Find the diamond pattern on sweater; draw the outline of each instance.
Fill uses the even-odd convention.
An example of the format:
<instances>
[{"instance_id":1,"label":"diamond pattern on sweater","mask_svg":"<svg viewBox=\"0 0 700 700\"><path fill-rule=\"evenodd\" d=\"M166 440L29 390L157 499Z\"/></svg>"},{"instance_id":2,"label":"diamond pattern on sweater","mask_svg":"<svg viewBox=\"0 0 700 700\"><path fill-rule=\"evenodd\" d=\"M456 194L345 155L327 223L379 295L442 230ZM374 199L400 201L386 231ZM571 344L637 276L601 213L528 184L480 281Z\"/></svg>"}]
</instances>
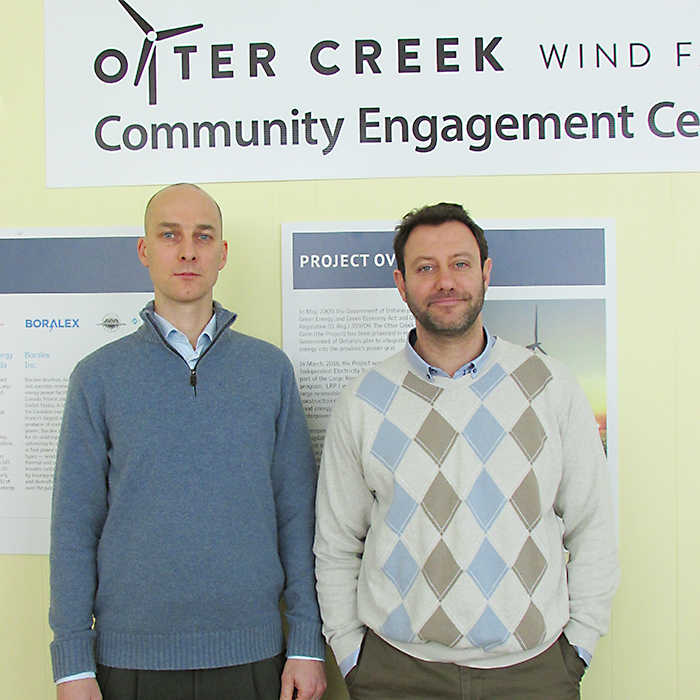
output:
<instances>
[{"instance_id":1,"label":"diamond pattern on sweater","mask_svg":"<svg viewBox=\"0 0 700 700\"><path fill-rule=\"evenodd\" d=\"M445 542L441 539L435 547L426 561L422 569L425 579L439 601L442 601L462 573L462 570L457 563Z\"/></svg>"},{"instance_id":2,"label":"diamond pattern on sweater","mask_svg":"<svg viewBox=\"0 0 700 700\"><path fill-rule=\"evenodd\" d=\"M416 636L412 629L409 616L403 604L401 604L389 614L388 618L380 628L381 634L391 639L408 643L413 642Z\"/></svg>"},{"instance_id":3,"label":"diamond pattern on sweater","mask_svg":"<svg viewBox=\"0 0 700 700\"><path fill-rule=\"evenodd\" d=\"M508 568L506 564L498 553L487 539L485 539L467 570L469 574L487 599L491 597L507 572Z\"/></svg>"},{"instance_id":4,"label":"diamond pattern on sweater","mask_svg":"<svg viewBox=\"0 0 700 700\"><path fill-rule=\"evenodd\" d=\"M391 554L382 568L387 577L394 583L402 598L404 598L417 578L420 570L418 566L402 541L399 539Z\"/></svg>"},{"instance_id":5,"label":"diamond pattern on sweater","mask_svg":"<svg viewBox=\"0 0 700 700\"><path fill-rule=\"evenodd\" d=\"M386 524L395 532L400 535L403 531L413 515L419 504L401 487L398 481L394 481L394 496L390 507L385 517Z\"/></svg>"},{"instance_id":6,"label":"diamond pattern on sweater","mask_svg":"<svg viewBox=\"0 0 700 700\"><path fill-rule=\"evenodd\" d=\"M420 637L424 640L429 641L433 641L448 647L454 646L462 639L463 635L456 627L442 608L439 606L420 631Z\"/></svg>"},{"instance_id":7,"label":"diamond pattern on sweater","mask_svg":"<svg viewBox=\"0 0 700 700\"><path fill-rule=\"evenodd\" d=\"M438 412L432 409L423 423L415 438L416 443L419 444L438 466L442 465L454 444L458 434L452 427Z\"/></svg>"},{"instance_id":8,"label":"diamond pattern on sweater","mask_svg":"<svg viewBox=\"0 0 700 700\"><path fill-rule=\"evenodd\" d=\"M513 634L516 638L523 649L524 650L532 649L540 644L544 641L546 634L546 626L542 614L535 604L531 602L524 616Z\"/></svg>"},{"instance_id":9,"label":"diamond pattern on sweater","mask_svg":"<svg viewBox=\"0 0 700 700\"><path fill-rule=\"evenodd\" d=\"M523 393L530 402L539 394L552 379L551 373L542 360L538 356L533 355L520 365L511 375Z\"/></svg>"},{"instance_id":10,"label":"diamond pattern on sweater","mask_svg":"<svg viewBox=\"0 0 700 700\"><path fill-rule=\"evenodd\" d=\"M462 433L482 462L486 463L505 436L505 432L501 425L485 406L481 405L474 414L467 424Z\"/></svg>"},{"instance_id":11,"label":"diamond pattern on sweater","mask_svg":"<svg viewBox=\"0 0 700 700\"><path fill-rule=\"evenodd\" d=\"M408 371L402 385L404 388L432 405L437 399L443 391L443 389L427 382L421 379L416 375Z\"/></svg>"},{"instance_id":12,"label":"diamond pattern on sweater","mask_svg":"<svg viewBox=\"0 0 700 700\"><path fill-rule=\"evenodd\" d=\"M531 469L511 497L510 502L530 533L540 521L542 516L539 486L535 473Z\"/></svg>"},{"instance_id":13,"label":"diamond pattern on sweater","mask_svg":"<svg viewBox=\"0 0 700 700\"><path fill-rule=\"evenodd\" d=\"M547 569L547 563L544 556L531 537L528 537L520 552L518 557L512 568L515 573L530 596L532 595Z\"/></svg>"},{"instance_id":14,"label":"diamond pattern on sweater","mask_svg":"<svg viewBox=\"0 0 700 700\"><path fill-rule=\"evenodd\" d=\"M472 628L466 636L474 646L482 648L487 651L496 647L505 642L510 635L507 629L493 610L487 604L487 606L477 623Z\"/></svg>"},{"instance_id":15,"label":"diamond pattern on sweater","mask_svg":"<svg viewBox=\"0 0 700 700\"><path fill-rule=\"evenodd\" d=\"M411 442L411 441L400 429L387 419L384 419L377 433L370 452L385 465L391 472L395 472L397 467Z\"/></svg>"},{"instance_id":16,"label":"diamond pattern on sweater","mask_svg":"<svg viewBox=\"0 0 700 700\"><path fill-rule=\"evenodd\" d=\"M506 377L506 373L500 365L496 364L486 374L482 376L471 385L471 390L474 391L481 400L485 399L498 385Z\"/></svg>"},{"instance_id":17,"label":"diamond pattern on sweater","mask_svg":"<svg viewBox=\"0 0 700 700\"><path fill-rule=\"evenodd\" d=\"M445 531L450 524L461 502L454 490L442 473L438 473L425 496L421 505L424 511L433 524L441 534Z\"/></svg>"},{"instance_id":18,"label":"diamond pattern on sweater","mask_svg":"<svg viewBox=\"0 0 700 700\"><path fill-rule=\"evenodd\" d=\"M373 370L365 376L357 390L357 396L372 406L383 414L385 414L398 390L399 387L382 375Z\"/></svg>"},{"instance_id":19,"label":"diamond pattern on sweater","mask_svg":"<svg viewBox=\"0 0 700 700\"><path fill-rule=\"evenodd\" d=\"M546 441L546 433L540 421L532 407L528 407L524 412L511 431L510 434L519 446L523 453L532 465L541 452Z\"/></svg>"},{"instance_id":20,"label":"diamond pattern on sweater","mask_svg":"<svg viewBox=\"0 0 700 700\"><path fill-rule=\"evenodd\" d=\"M432 640L448 647L475 646L489 651L504 644L529 650L542 642L546 635L544 617L531 598L536 591L541 595L548 568L535 528L543 519L540 489L533 465L548 446L538 397L553 378L541 358L530 356L512 372L496 363L461 393L430 383L406 369L391 374L392 380L376 372L357 387L361 398L381 414L370 452L390 470L383 478L393 478L393 496L383 521L396 538L382 556L384 574L392 582L391 605L378 631L386 637L400 641Z\"/></svg>"},{"instance_id":21,"label":"diamond pattern on sweater","mask_svg":"<svg viewBox=\"0 0 700 700\"><path fill-rule=\"evenodd\" d=\"M505 497L486 470L485 468L480 474L473 486L466 500L467 504L482 528L486 533L507 502Z\"/></svg>"}]
</instances>

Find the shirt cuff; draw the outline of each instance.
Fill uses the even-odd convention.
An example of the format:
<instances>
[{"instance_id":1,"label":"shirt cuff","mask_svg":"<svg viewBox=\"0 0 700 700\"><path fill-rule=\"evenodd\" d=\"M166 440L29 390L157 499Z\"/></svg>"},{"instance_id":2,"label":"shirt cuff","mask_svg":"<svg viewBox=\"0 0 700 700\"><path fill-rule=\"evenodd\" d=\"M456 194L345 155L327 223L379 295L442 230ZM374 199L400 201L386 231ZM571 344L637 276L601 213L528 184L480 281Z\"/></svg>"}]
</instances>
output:
<instances>
[{"instance_id":1,"label":"shirt cuff","mask_svg":"<svg viewBox=\"0 0 700 700\"><path fill-rule=\"evenodd\" d=\"M324 662L325 660L317 657L299 656L292 655L287 657L289 659L293 659L312 660Z\"/></svg>"},{"instance_id":2,"label":"shirt cuff","mask_svg":"<svg viewBox=\"0 0 700 700\"><path fill-rule=\"evenodd\" d=\"M584 662L587 668L589 666L592 659L592 654L583 648L579 646L573 645L573 647L579 656Z\"/></svg>"},{"instance_id":3,"label":"shirt cuff","mask_svg":"<svg viewBox=\"0 0 700 700\"><path fill-rule=\"evenodd\" d=\"M94 672L85 672L77 674L61 678L55 681L56 685L67 682L77 680L91 678L95 678L96 676Z\"/></svg>"},{"instance_id":4,"label":"shirt cuff","mask_svg":"<svg viewBox=\"0 0 700 700\"><path fill-rule=\"evenodd\" d=\"M344 678L354 667L355 667L358 661L359 656L361 647L359 647L339 663L339 668Z\"/></svg>"}]
</instances>

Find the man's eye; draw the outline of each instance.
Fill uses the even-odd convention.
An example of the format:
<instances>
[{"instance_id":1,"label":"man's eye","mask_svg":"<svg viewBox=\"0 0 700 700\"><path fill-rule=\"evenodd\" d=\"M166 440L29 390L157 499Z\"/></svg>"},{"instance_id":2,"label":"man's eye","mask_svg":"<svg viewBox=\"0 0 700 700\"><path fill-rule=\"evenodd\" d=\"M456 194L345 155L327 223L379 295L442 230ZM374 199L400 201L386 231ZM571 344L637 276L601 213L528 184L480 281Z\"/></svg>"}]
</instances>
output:
<instances>
[{"instance_id":1,"label":"man's eye","mask_svg":"<svg viewBox=\"0 0 700 700\"><path fill-rule=\"evenodd\" d=\"M174 234L171 232L167 231L162 233L162 237L168 239L174 238Z\"/></svg>"},{"instance_id":2,"label":"man's eye","mask_svg":"<svg viewBox=\"0 0 700 700\"><path fill-rule=\"evenodd\" d=\"M462 261L455 263L455 267L460 268L464 268L468 267L468 264L465 262Z\"/></svg>"},{"instance_id":3,"label":"man's eye","mask_svg":"<svg viewBox=\"0 0 700 700\"><path fill-rule=\"evenodd\" d=\"M429 272L432 268L432 266L428 265L423 265L425 266L421 266L418 270L420 272Z\"/></svg>"}]
</instances>

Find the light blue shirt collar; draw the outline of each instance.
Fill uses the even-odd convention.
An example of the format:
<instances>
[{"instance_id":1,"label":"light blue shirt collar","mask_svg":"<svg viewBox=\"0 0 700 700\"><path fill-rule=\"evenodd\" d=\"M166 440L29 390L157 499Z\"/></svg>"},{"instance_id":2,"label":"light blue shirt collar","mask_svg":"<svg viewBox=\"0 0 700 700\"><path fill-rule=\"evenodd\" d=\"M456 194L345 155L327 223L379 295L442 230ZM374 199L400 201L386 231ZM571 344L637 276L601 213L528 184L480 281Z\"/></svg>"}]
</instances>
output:
<instances>
[{"instance_id":1,"label":"light blue shirt collar","mask_svg":"<svg viewBox=\"0 0 700 700\"><path fill-rule=\"evenodd\" d=\"M416 330L415 328L410 331L405 345L405 351L408 362L418 373L421 376L432 382L435 377L452 378L456 379L469 374L475 378L488 360L492 349L498 337L489 334L488 330L484 326L485 348L478 357L464 365L451 377L441 369L436 367L431 366L422 359L415 350L413 346L416 339Z\"/></svg>"},{"instance_id":2,"label":"light blue shirt collar","mask_svg":"<svg viewBox=\"0 0 700 700\"><path fill-rule=\"evenodd\" d=\"M161 316L154 312L153 314L155 322L168 344L179 353L188 364L191 369L193 369L202 353L206 350L211 343L216 333L216 314L214 314L201 333L198 338L195 348L192 347L186 335Z\"/></svg>"}]
</instances>

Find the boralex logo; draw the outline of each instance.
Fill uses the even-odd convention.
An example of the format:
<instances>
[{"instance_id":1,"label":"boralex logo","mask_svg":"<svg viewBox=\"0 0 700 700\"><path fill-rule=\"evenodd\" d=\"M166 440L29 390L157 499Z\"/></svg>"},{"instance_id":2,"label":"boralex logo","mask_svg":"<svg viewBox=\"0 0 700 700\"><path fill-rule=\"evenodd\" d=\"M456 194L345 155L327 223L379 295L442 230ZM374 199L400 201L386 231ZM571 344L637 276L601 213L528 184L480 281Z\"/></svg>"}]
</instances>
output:
<instances>
[{"instance_id":1,"label":"boralex logo","mask_svg":"<svg viewBox=\"0 0 700 700\"><path fill-rule=\"evenodd\" d=\"M205 25L201 23L161 30L155 30L151 24L124 0L118 1L145 35L135 75L134 86L138 88L148 63L148 83L149 105L155 105L157 101L157 42L168 39L200 29ZM106 83L116 83L124 78L128 70L128 60L124 53L117 49L106 49L99 54L95 60L94 67L95 73L99 79ZM120 65L116 73L107 73L104 69L104 61L110 58L116 59ZM177 47L190 50L194 47Z\"/></svg>"}]
</instances>

